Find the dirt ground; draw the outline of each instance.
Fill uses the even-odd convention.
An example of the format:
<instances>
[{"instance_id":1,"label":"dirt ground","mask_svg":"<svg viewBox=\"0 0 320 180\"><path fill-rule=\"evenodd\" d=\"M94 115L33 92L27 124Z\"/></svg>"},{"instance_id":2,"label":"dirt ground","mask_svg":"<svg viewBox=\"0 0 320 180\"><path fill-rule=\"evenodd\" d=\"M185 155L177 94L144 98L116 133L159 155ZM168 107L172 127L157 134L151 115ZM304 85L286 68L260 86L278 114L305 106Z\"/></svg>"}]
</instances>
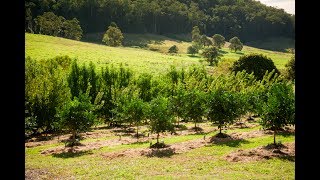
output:
<instances>
[{"instance_id":1,"label":"dirt ground","mask_svg":"<svg viewBox=\"0 0 320 180\"><path fill-rule=\"evenodd\" d=\"M228 134L228 137L224 138L214 137L209 137L203 136L205 137L194 140L177 143L171 145L167 148L162 148L161 152L171 149L173 153L181 153L197 148L201 147L207 144L214 143L229 142L227 141L242 140L257 137L263 136L269 133L268 131L256 130L255 131L245 132L237 132ZM60 146L44 150L40 153L45 155L56 154L72 152L81 152L93 150L102 148L107 146L109 147L119 145L130 144L137 143L137 139L133 136L122 136L114 139L104 140L98 140L94 142L82 142L80 146L76 146L72 148L70 147ZM128 150L105 154L105 156L116 157L121 156L121 154L126 154L126 156L130 156L133 154L137 155L138 154L142 155L150 153L152 149L148 148L146 149L130 149ZM139 142L149 142L156 139L156 134L153 134L148 137L139 138ZM188 130L180 132L182 133L177 135L195 134L196 132ZM161 135L161 138L175 136L177 136L173 134L168 133Z\"/></svg>"},{"instance_id":2,"label":"dirt ground","mask_svg":"<svg viewBox=\"0 0 320 180\"><path fill-rule=\"evenodd\" d=\"M240 149L225 156L225 159L230 162L240 162L257 161L265 159L278 158L288 159L289 160L294 161L295 157L295 144L294 142L292 143L286 143L282 145L284 146L278 147L278 148L271 145L259 147L254 149L244 150Z\"/></svg>"}]
</instances>

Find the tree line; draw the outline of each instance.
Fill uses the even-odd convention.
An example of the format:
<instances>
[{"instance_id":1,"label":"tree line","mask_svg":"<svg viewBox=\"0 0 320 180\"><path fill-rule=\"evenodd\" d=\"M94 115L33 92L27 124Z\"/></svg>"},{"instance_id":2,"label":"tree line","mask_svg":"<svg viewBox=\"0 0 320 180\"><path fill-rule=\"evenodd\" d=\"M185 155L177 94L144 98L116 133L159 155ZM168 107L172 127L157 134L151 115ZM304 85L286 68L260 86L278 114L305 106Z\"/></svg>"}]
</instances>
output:
<instances>
[{"instance_id":1,"label":"tree line","mask_svg":"<svg viewBox=\"0 0 320 180\"><path fill-rule=\"evenodd\" d=\"M250 114L258 114L262 119L261 124L267 128L271 127L277 129L285 125L294 124L294 99L293 83L277 73L275 68L271 71L265 71L261 78L253 72L248 73L244 70L236 70L231 73L215 77L208 74L204 66L191 66L187 69L177 69L174 65L164 74L156 76L151 74L143 74L137 75L130 69L121 65L117 66L110 64L105 66L98 72L93 63L81 64L67 56L59 56L53 59L37 61L31 58L26 58L26 75L25 79L26 85L25 105L26 109L25 122L26 133L31 134L65 131L72 133L73 146L78 133L85 131L98 124L105 124L112 126L130 125L137 127L137 139L139 135L138 130L140 125L149 125L151 132L157 134L157 143L161 132L169 131L174 132L181 121L194 123L196 129L199 122L209 121L217 125L220 130L225 126L232 124L242 116Z\"/></svg>"},{"instance_id":2,"label":"tree line","mask_svg":"<svg viewBox=\"0 0 320 180\"><path fill-rule=\"evenodd\" d=\"M282 9L278 9L267 6L257 1L251 0L200 0L196 1L186 0L88 0L81 1L77 0L26 0L25 3L26 16L25 20L26 26L26 31L38 33L40 30L36 28L36 23L35 19L39 16L47 12L52 12L67 19L71 19L75 18L79 21L84 33L93 33L105 31L107 26L112 22L116 22L119 27L126 33L145 33L168 34L189 33L194 26L198 26L202 32L208 36L215 34L221 34L228 39L236 36L243 40L244 42L272 37L287 37L294 38L295 30L295 16L287 13Z\"/></svg>"}]
</instances>

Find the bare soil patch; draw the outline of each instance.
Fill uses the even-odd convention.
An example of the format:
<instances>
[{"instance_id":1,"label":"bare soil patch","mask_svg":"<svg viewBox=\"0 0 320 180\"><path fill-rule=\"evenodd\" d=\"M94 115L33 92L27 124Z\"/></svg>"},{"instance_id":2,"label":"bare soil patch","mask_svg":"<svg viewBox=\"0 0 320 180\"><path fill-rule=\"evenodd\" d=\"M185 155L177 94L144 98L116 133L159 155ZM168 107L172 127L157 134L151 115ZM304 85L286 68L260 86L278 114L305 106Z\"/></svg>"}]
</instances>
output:
<instances>
[{"instance_id":1,"label":"bare soil patch","mask_svg":"<svg viewBox=\"0 0 320 180\"><path fill-rule=\"evenodd\" d=\"M286 159L291 161L295 161L295 144L294 142L292 143L286 143L281 146L277 147L273 145L269 145L247 150L241 150L241 149L231 153L226 156L225 157L226 160L230 162L242 162L257 161L265 159L277 158Z\"/></svg>"},{"instance_id":2,"label":"bare soil patch","mask_svg":"<svg viewBox=\"0 0 320 180\"><path fill-rule=\"evenodd\" d=\"M50 172L44 169L26 169L25 172L25 179L28 180L40 180L46 178L50 179L49 178L49 177L51 174Z\"/></svg>"},{"instance_id":3,"label":"bare soil patch","mask_svg":"<svg viewBox=\"0 0 320 180\"><path fill-rule=\"evenodd\" d=\"M175 154L178 154L186 152L191 150L197 148L204 146L208 143L208 141L201 139L195 139L197 140L192 140L179 143L176 143L171 145L167 145L167 147L158 149L156 148L141 148L129 149L121 151L115 152L101 153L104 158L112 159L125 156L128 157L144 156L151 157L170 157Z\"/></svg>"}]
</instances>

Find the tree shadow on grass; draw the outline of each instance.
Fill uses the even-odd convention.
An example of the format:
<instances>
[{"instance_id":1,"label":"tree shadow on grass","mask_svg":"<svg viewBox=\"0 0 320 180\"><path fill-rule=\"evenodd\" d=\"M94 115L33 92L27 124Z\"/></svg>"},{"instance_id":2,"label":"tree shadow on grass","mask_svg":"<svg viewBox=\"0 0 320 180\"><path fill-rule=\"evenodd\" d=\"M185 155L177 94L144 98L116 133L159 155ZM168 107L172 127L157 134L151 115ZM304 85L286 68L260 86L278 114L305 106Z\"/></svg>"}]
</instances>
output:
<instances>
[{"instance_id":1,"label":"tree shadow on grass","mask_svg":"<svg viewBox=\"0 0 320 180\"><path fill-rule=\"evenodd\" d=\"M233 140L221 142L217 142L213 144L220 145L225 145L231 147L238 147L242 144L245 143L243 144L247 144L250 142L244 139L233 139Z\"/></svg>"},{"instance_id":2,"label":"tree shadow on grass","mask_svg":"<svg viewBox=\"0 0 320 180\"><path fill-rule=\"evenodd\" d=\"M210 141L212 144L206 146L220 145L218 146L226 146L224 145L231 147L238 147L242 144L244 143L246 144L250 143L249 141L241 138L240 139L231 137L232 136L222 133L218 133L218 134L210 138Z\"/></svg>"},{"instance_id":3,"label":"tree shadow on grass","mask_svg":"<svg viewBox=\"0 0 320 180\"><path fill-rule=\"evenodd\" d=\"M152 148L151 151L144 154L142 154L148 157L157 157L161 158L166 157L170 157L175 154L176 154L173 148L167 148L161 149L163 148L155 149L157 148Z\"/></svg>"},{"instance_id":4,"label":"tree shadow on grass","mask_svg":"<svg viewBox=\"0 0 320 180\"><path fill-rule=\"evenodd\" d=\"M295 134L295 132L289 131L281 131L283 132L278 132L277 135L280 135L286 137L294 136Z\"/></svg>"},{"instance_id":5,"label":"tree shadow on grass","mask_svg":"<svg viewBox=\"0 0 320 180\"><path fill-rule=\"evenodd\" d=\"M295 162L295 156L290 155L287 154L277 157L282 160L287 160L288 161Z\"/></svg>"},{"instance_id":6,"label":"tree shadow on grass","mask_svg":"<svg viewBox=\"0 0 320 180\"><path fill-rule=\"evenodd\" d=\"M91 150L86 150L88 151L79 151L75 152L71 151L59 153L55 153L51 155L54 157L61 158L72 158L79 157L85 155L93 154Z\"/></svg>"},{"instance_id":7,"label":"tree shadow on grass","mask_svg":"<svg viewBox=\"0 0 320 180\"><path fill-rule=\"evenodd\" d=\"M228 52L220 49L219 52L219 53L223 54L227 54Z\"/></svg>"},{"instance_id":8,"label":"tree shadow on grass","mask_svg":"<svg viewBox=\"0 0 320 180\"><path fill-rule=\"evenodd\" d=\"M200 58L200 56L198 55L192 55L188 54L189 57L194 58Z\"/></svg>"},{"instance_id":9,"label":"tree shadow on grass","mask_svg":"<svg viewBox=\"0 0 320 180\"><path fill-rule=\"evenodd\" d=\"M234 53L237 54L244 55L244 53L242 52L237 51L237 52Z\"/></svg>"}]
</instances>

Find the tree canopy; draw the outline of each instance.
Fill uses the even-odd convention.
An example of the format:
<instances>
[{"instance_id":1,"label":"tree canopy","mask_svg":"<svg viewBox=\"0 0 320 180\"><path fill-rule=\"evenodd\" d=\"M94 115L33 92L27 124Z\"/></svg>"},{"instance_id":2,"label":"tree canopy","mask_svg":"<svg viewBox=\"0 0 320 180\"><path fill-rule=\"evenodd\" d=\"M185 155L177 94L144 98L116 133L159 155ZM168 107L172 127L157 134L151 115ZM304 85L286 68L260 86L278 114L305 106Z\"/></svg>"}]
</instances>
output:
<instances>
[{"instance_id":1,"label":"tree canopy","mask_svg":"<svg viewBox=\"0 0 320 180\"><path fill-rule=\"evenodd\" d=\"M85 1L73 0L58 0L60 1L46 0L42 1L36 0L26 0L26 29L29 33L34 28L32 20L46 12L52 12L67 19L78 18L85 33L93 33L105 31L105 27L109 25L111 22L115 22L124 33L150 33L163 34L170 33L174 34L191 32L193 27L197 26L202 33L208 36L216 34L223 34L227 40L236 35L245 42L272 37L285 37L294 38L295 30L295 16L287 13L282 9L278 9L264 5L258 1L250 0L200 0L196 1L184 0L126 0L122 1L96 0Z\"/></svg>"}]
</instances>

